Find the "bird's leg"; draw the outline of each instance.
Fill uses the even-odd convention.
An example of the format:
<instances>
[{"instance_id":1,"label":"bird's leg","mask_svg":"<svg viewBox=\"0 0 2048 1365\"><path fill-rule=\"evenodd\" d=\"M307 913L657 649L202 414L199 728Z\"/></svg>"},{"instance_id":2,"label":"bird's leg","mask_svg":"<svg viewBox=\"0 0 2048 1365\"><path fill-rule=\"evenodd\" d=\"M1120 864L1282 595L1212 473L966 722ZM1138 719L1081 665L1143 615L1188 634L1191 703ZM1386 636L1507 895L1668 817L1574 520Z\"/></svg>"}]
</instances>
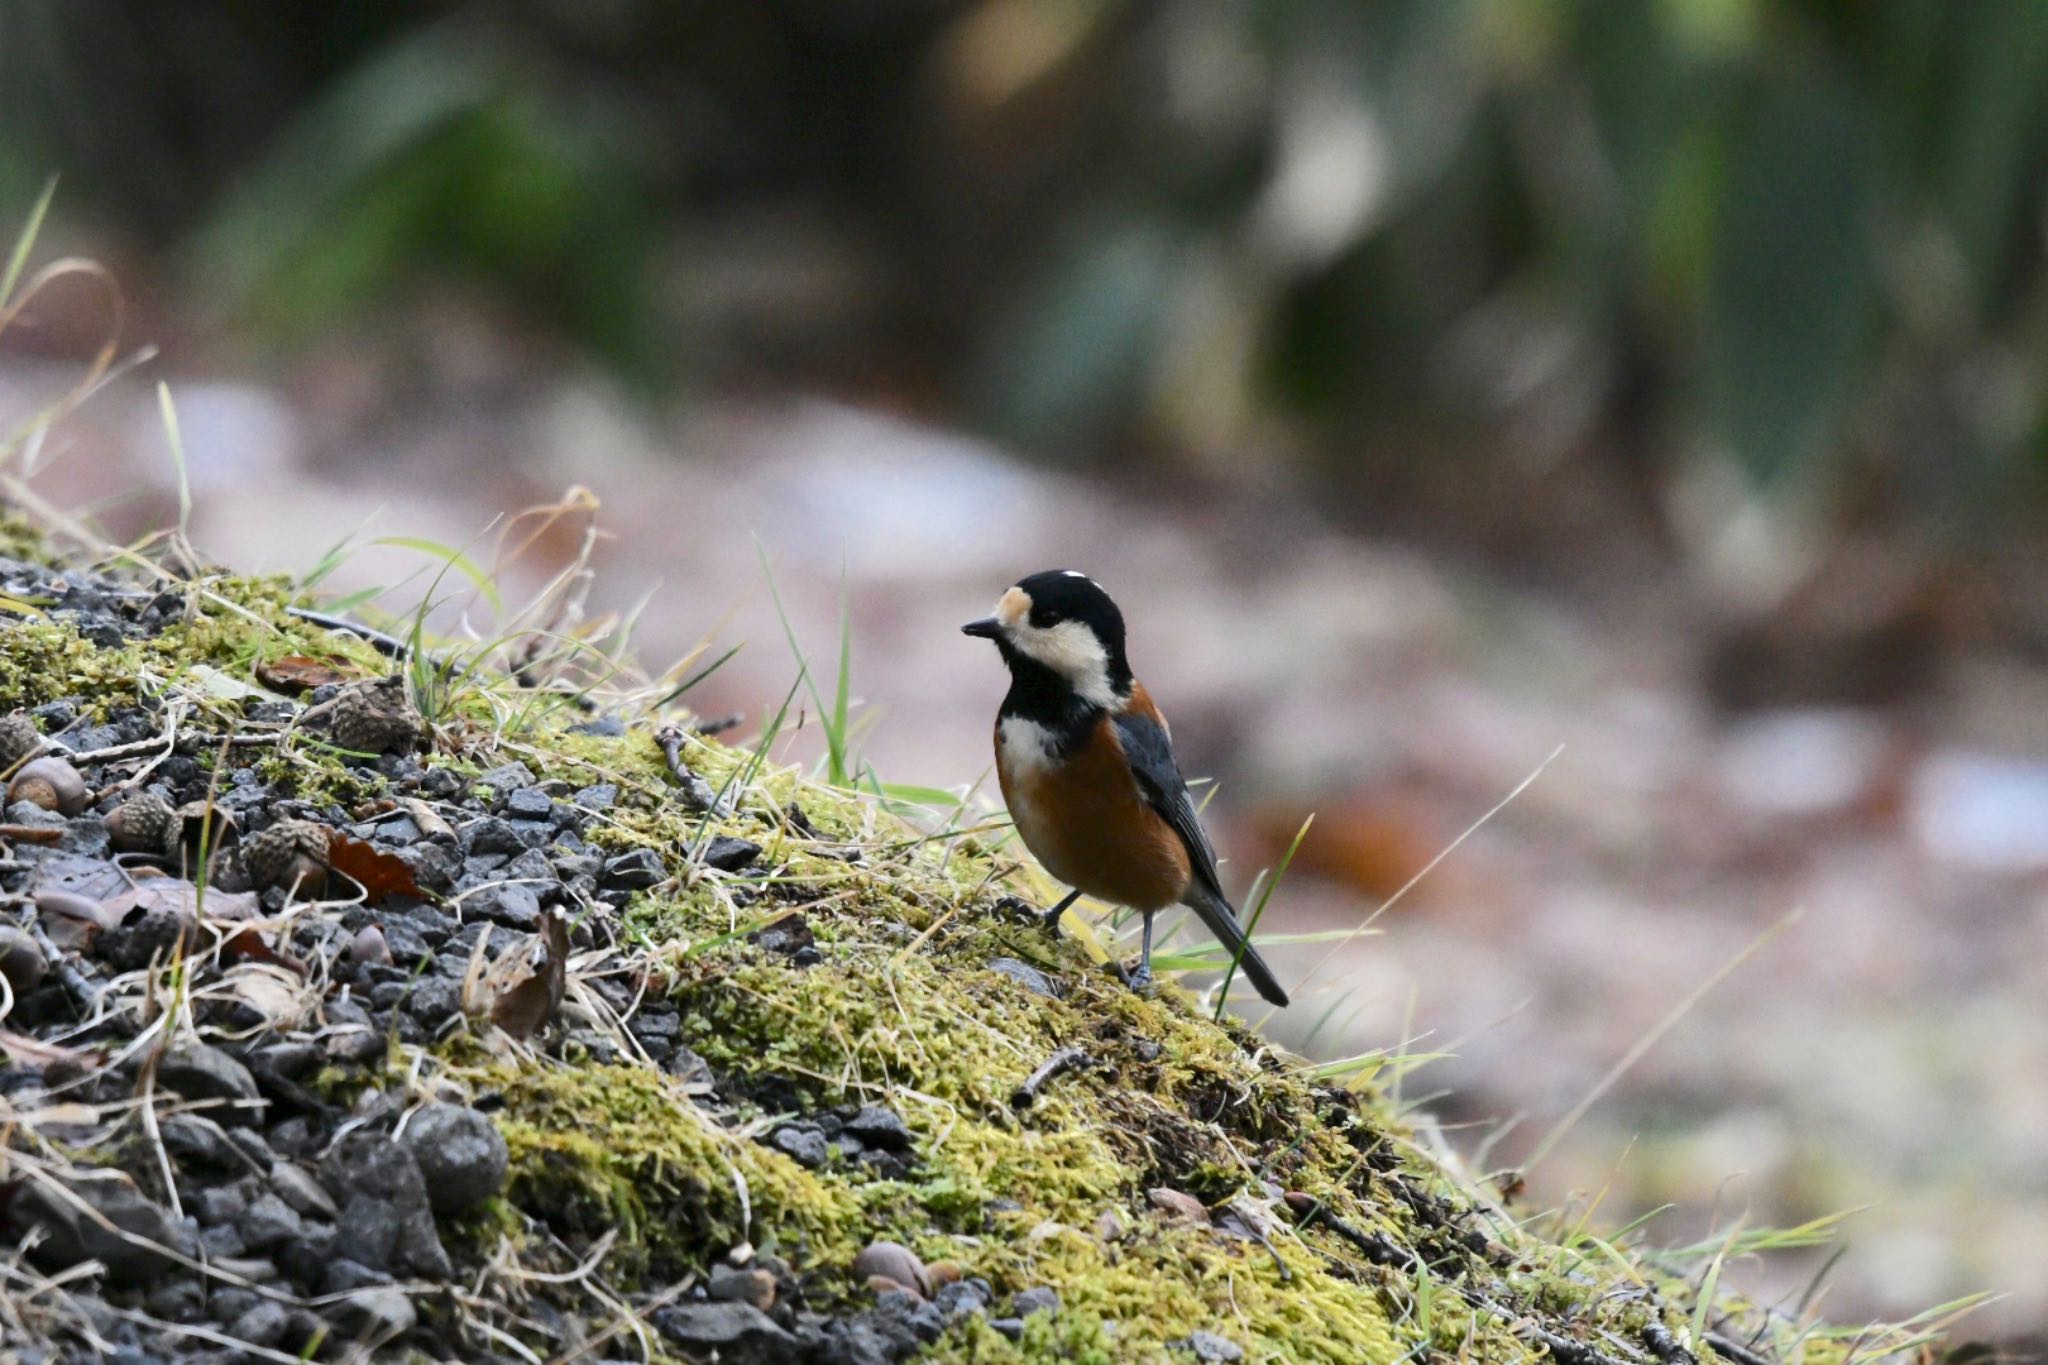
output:
<instances>
[{"instance_id":1,"label":"bird's leg","mask_svg":"<svg viewBox=\"0 0 2048 1365\"><path fill-rule=\"evenodd\" d=\"M1148 990L1152 983L1150 960L1154 916L1156 911L1142 911L1141 961L1137 970L1130 978L1131 989L1142 991Z\"/></svg>"},{"instance_id":2,"label":"bird's leg","mask_svg":"<svg viewBox=\"0 0 2048 1365\"><path fill-rule=\"evenodd\" d=\"M1044 913L1043 922L1045 929L1056 937L1059 933L1059 923L1063 913L1082 895L1079 889L1071 891L1053 907Z\"/></svg>"}]
</instances>

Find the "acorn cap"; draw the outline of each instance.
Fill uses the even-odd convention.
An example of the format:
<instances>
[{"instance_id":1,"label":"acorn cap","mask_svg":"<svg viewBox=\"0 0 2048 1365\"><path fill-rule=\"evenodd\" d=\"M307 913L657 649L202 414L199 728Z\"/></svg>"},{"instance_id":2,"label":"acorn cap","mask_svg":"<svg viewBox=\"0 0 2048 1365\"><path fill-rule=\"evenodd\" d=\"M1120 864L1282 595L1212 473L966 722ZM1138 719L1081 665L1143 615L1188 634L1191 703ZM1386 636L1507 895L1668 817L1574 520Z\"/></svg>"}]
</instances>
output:
<instances>
[{"instance_id":1,"label":"acorn cap","mask_svg":"<svg viewBox=\"0 0 2048 1365\"><path fill-rule=\"evenodd\" d=\"M348 686L338 693L332 701L330 731L336 743L345 748L368 753L406 752L416 748L426 732L424 720L409 699L402 675L394 674L384 678Z\"/></svg>"},{"instance_id":2,"label":"acorn cap","mask_svg":"<svg viewBox=\"0 0 2048 1365\"><path fill-rule=\"evenodd\" d=\"M24 711L16 710L0 718L0 773L8 772L37 752L43 746L43 739L32 718Z\"/></svg>"},{"instance_id":3,"label":"acorn cap","mask_svg":"<svg viewBox=\"0 0 2048 1365\"><path fill-rule=\"evenodd\" d=\"M252 884L257 888L302 886L310 888L324 884L330 832L325 826L307 820L286 819L243 841L241 848L243 865Z\"/></svg>"},{"instance_id":4,"label":"acorn cap","mask_svg":"<svg viewBox=\"0 0 2048 1365\"><path fill-rule=\"evenodd\" d=\"M106 825L114 848L120 851L139 852L168 857L176 852L183 820L169 803L152 792L137 792L106 817Z\"/></svg>"}]
</instances>

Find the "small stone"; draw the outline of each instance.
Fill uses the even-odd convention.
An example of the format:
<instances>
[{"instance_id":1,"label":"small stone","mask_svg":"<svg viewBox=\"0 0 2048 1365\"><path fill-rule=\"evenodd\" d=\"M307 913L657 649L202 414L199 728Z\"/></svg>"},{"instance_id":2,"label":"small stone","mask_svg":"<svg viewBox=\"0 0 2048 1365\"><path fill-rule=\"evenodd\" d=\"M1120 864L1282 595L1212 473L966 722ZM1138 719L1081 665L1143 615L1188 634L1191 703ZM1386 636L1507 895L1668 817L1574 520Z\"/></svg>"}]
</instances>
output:
<instances>
[{"instance_id":1,"label":"small stone","mask_svg":"<svg viewBox=\"0 0 2048 1365\"><path fill-rule=\"evenodd\" d=\"M921 1298L928 1298L931 1292L931 1284L924 1264L916 1254L899 1243L884 1240L871 1243L856 1258L851 1269L857 1277L882 1278Z\"/></svg>"},{"instance_id":2,"label":"small stone","mask_svg":"<svg viewBox=\"0 0 2048 1365\"><path fill-rule=\"evenodd\" d=\"M992 1329L1014 1343L1022 1338L1024 1324L1021 1318L1009 1317L1005 1318L992 1319L989 1324Z\"/></svg>"},{"instance_id":3,"label":"small stone","mask_svg":"<svg viewBox=\"0 0 2048 1365\"><path fill-rule=\"evenodd\" d=\"M523 788L534 787L536 780L534 774L523 764L515 761L500 766L479 775L473 780L473 786L489 788L494 795L502 796Z\"/></svg>"},{"instance_id":4,"label":"small stone","mask_svg":"<svg viewBox=\"0 0 2048 1365\"><path fill-rule=\"evenodd\" d=\"M463 900L465 908L477 915L520 932L534 932L540 926L541 902L532 887L518 882L495 882L479 888Z\"/></svg>"},{"instance_id":5,"label":"small stone","mask_svg":"<svg viewBox=\"0 0 2048 1365\"><path fill-rule=\"evenodd\" d=\"M438 1213L461 1213L477 1206L502 1190L509 1170L508 1146L490 1119L476 1110L454 1104L438 1103L425 1106L408 1120L403 1139L424 1177L431 1206Z\"/></svg>"},{"instance_id":6,"label":"small stone","mask_svg":"<svg viewBox=\"0 0 2048 1365\"><path fill-rule=\"evenodd\" d=\"M946 1320L941 1311L910 1289L897 1289L880 1293L876 1308L877 1316L897 1323L907 1330L915 1340L926 1343L934 1342L945 1332Z\"/></svg>"},{"instance_id":7,"label":"small stone","mask_svg":"<svg viewBox=\"0 0 2048 1365\"><path fill-rule=\"evenodd\" d=\"M457 795L463 788L464 778L449 768L435 767L426 770L419 780L419 790L423 796L436 800L446 800Z\"/></svg>"},{"instance_id":8,"label":"small stone","mask_svg":"<svg viewBox=\"0 0 2048 1365\"><path fill-rule=\"evenodd\" d=\"M1198 1198L1180 1191L1160 1186L1148 1191L1147 1200L1170 1221L1205 1224L1210 1221L1208 1210Z\"/></svg>"},{"instance_id":9,"label":"small stone","mask_svg":"<svg viewBox=\"0 0 2048 1365\"><path fill-rule=\"evenodd\" d=\"M156 1317L175 1323L193 1323L204 1317L205 1288L197 1278L161 1278L149 1287L145 1301L148 1311Z\"/></svg>"},{"instance_id":10,"label":"small stone","mask_svg":"<svg viewBox=\"0 0 2048 1365\"><path fill-rule=\"evenodd\" d=\"M290 1161L280 1161L272 1167L269 1178L271 1188L285 1204L301 1215L333 1221L339 1217L339 1209L332 1198L304 1168Z\"/></svg>"},{"instance_id":11,"label":"small stone","mask_svg":"<svg viewBox=\"0 0 2048 1365\"><path fill-rule=\"evenodd\" d=\"M238 1257L244 1254L246 1249L238 1229L234 1224L224 1223L202 1228L199 1235L199 1243L209 1260Z\"/></svg>"},{"instance_id":12,"label":"small stone","mask_svg":"<svg viewBox=\"0 0 2048 1365\"><path fill-rule=\"evenodd\" d=\"M553 812L553 799L544 789L537 787L526 787L514 791L507 797L502 812L509 818L523 820L549 820Z\"/></svg>"},{"instance_id":13,"label":"small stone","mask_svg":"<svg viewBox=\"0 0 2048 1365\"><path fill-rule=\"evenodd\" d=\"M337 1226L335 1253L374 1269L417 1274L430 1279L446 1280L452 1268L434 1225L426 1186L417 1162L408 1148L385 1138L360 1133L342 1141L321 1164L320 1180L342 1209Z\"/></svg>"},{"instance_id":14,"label":"small stone","mask_svg":"<svg viewBox=\"0 0 2048 1365\"><path fill-rule=\"evenodd\" d=\"M989 969L1011 978L1026 989L1047 998L1058 999L1058 993L1050 979L1036 967L1011 957L995 957L988 962Z\"/></svg>"},{"instance_id":15,"label":"small stone","mask_svg":"<svg viewBox=\"0 0 2048 1365\"><path fill-rule=\"evenodd\" d=\"M753 841L726 836L713 837L702 858L705 866L725 872L737 872L752 864L762 854L762 847Z\"/></svg>"},{"instance_id":16,"label":"small stone","mask_svg":"<svg viewBox=\"0 0 2048 1365\"><path fill-rule=\"evenodd\" d=\"M807 949L815 950L815 939L806 916L800 912L792 912L747 935L748 942L766 951L792 956Z\"/></svg>"},{"instance_id":17,"label":"small stone","mask_svg":"<svg viewBox=\"0 0 2048 1365\"><path fill-rule=\"evenodd\" d=\"M934 1293L934 1304L949 1322L970 1315L986 1315L989 1300L974 1283L964 1280L939 1286Z\"/></svg>"},{"instance_id":18,"label":"small stone","mask_svg":"<svg viewBox=\"0 0 2048 1365\"><path fill-rule=\"evenodd\" d=\"M1122 1215L1115 1208L1105 1209L1096 1221L1094 1229L1097 1240L1106 1243L1117 1242L1128 1234L1128 1227Z\"/></svg>"},{"instance_id":19,"label":"small stone","mask_svg":"<svg viewBox=\"0 0 2048 1365\"><path fill-rule=\"evenodd\" d=\"M618 789L614 783L599 783L580 789L570 798L576 806L590 812L609 810L617 801Z\"/></svg>"},{"instance_id":20,"label":"small stone","mask_svg":"<svg viewBox=\"0 0 2048 1365\"><path fill-rule=\"evenodd\" d=\"M526 846L520 833L509 821L493 816L478 821L465 830L467 850L473 859L480 855L501 855L508 858L524 850Z\"/></svg>"},{"instance_id":21,"label":"small stone","mask_svg":"<svg viewBox=\"0 0 2048 1365\"><path fill-rule=\"evenodd\" d=\"M1060 1301L1056 1291L1046 1286L1036 1286L1018 1292L1013 1299L1012 1311L1017 1317L1024 1318L1040 1313L1059 1311Z\"/></svg>"},{"instance_id":22,"label":"small stone","mask_svg":"<svg viewBox=\"0 0 2048 1365\"><path fill-rule=\"evenodd\" d=\"M853 1117L845 1121L844 1130L866 1144L896 1151L907 1151L913 1146L914 1136L901 1117L892 1109L882 1106L862 1106Z\"/></svg>"},{"instance_id":23,"label":"small stone","mask_svg":"<svg viewBox=\"0 0 2048 1365\"><path fill-rule=\"evenodd\" d=\"M284 1340L291 1325L290 1312L284 1305L271 1300L259 1300L256 1304L234 1317L229 1328L229 1334L239 1342L263 1348L275 1347Z\"/></svg>"},{"instance_id":24,"label":"small stone","mask_svg":"<svg viewBox=\"0 0 2048 1365\"><path fill-rule=\"evenodd\" d=\"M234 1223L249 1206L251 1191L247 1182L237 1181L202 1189L186 1201L189 1211L205 1226Z\"/></svg>"},{"instance_id":25,"label":"small stone","mask_svg":"<svg viewBox=\"0 0 2048 1365\"><path fill-rule=\"evenodd\" d=\"M251 1108L262 1108L257 1084L247 1067L218 1048L188 1040L173 1047L160 1059L156 1080L161 1085L191 1100L224 1100L232 1102L254 1102L247 1106L224 1107L218 1111L231 1120Z\"/></svg>"},{"instance_id":26,"label":"small stone","mask_svg":"<svg viewBox=\"0 0 2048 1365\"><path fill-rule=\"evenodd\" d=\"M377 1287L392 1283L390 1275L346 1257L324 1261L319 1279L326 1293L344 1293L357 1289Z\"/></svg>"},{"instance_id":27,"label":"small stone","mask_svg":"<svg viewBox=\"0 0 2048 1365\"><path fill-rule=\"evenodd\" d=\"M677 1304L657 1311L651 1319L664 1335L690 1352L711 1355L726 1365L760 1365L795 1358L797 1340L752 1304L734 1301Z\"/></svg>"},{"instance_id":28,"label":"small stone","mask_svg":"<svg viewBox=\"0 0 2048 1365\"><path fill-rule=\"evenodd\" d=\"M630 890L651 888L667 877L658 854L651 848L637 848L604 862L599 877L600 885L607 888Z\"/></svg>"},{"instance_id":29,"label":"small stone","mask_svg":"<svg viewBox=\"0 0 2048 1365\"><path fill-rule=\"evenodd\" d=\"M1185 1349L1193 1354L1196 1360L1204 1362L1236 1362L1244 1359L1244 1352L1235 1342L1209 1331L1197 1329L1181 1342L1171 1343L1175 1347Z\"/></svg>"},{"instance_id":30,"label":"small stone","mask_svg":"<svg viewBox=\"0 0 2048 1365\"><path fill-rule=\"evenodd\" d=\"M777 1293L775 1277L770 1272L760 1269L735 1269L728 1267L716 1267L711 1271L706 1290L713 1300L747 1303L765 1313L774 1306Z\"/></svg>"},{"instance_id":31,"label":"small stone","mask_svg":"<svg viewBox=\"0 0 2048 1365\"><path fill-rule=\"evenodd\" d=\"M199 1249L188 1224L172 1219L167 1210L145 1197L129 1178L115 1171L98 1171L65 1181L68 1191L86 1206L84 1210L32 1183L15 1194L7 1213L17 1227L40 1226L46 1234L32 1254L35 1261L54 1269L63 1269L89 1259L100 1260L112 1282L137 1285L180 1268L174 1253L192 1259Z\"/></svg>"},{"instance_id":32,"label":"small stone","mask_svg":"<svg viewBox=\"0 0 2048 1365\"><path fill-rule=\"evenodd\" d=\"M430 1030L437 1029L461 1010L461 982L450 978L430 975L417 981L406 1001L406 1011L424 1027Z\"/></svg>"},{"instance_id":33,"label":"small stone","mask_svg":"<svg viewBox=\"0 0 2048 1365\"><path fill-rule=\"evenodd\" d=\"M269 1251L302 1235L303 1229L301 1216L275 1193L264 1193L253 1201L238 1221L237 1228L247 1250L260 1253Z\"/></svg>"},{"instance_id":34,"label":"small stone","mask_svg":"<svg viewBox=\"0 0 2048 1365\"><path fill-rule=\"evenodd\" d=\"M824 1135L815 1128L786 1125L774 1131L770 1141L772 1146L805 1167L815 1169L823 1166L828 1159L829 1145Z\"/></svg>"}]
</instances>

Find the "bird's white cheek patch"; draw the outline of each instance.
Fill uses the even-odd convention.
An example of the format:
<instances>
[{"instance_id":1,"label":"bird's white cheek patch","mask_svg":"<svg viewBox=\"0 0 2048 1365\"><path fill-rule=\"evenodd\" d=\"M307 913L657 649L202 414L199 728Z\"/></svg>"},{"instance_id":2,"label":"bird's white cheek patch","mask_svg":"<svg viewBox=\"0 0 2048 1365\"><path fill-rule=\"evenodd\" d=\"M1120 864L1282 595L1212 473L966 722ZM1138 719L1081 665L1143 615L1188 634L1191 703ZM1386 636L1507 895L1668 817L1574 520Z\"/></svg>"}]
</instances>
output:
<instances>
[{"instance_id":1,"label":"bird's white cheek patch","mask_svg":"<svg viewBox=\"0 0 2048 1365\"><path fill-rule=\"evenodd\" d=\"M1080 621L1065 621L1048 628L1033 627L1027 624L1011 630L1011 638L1019 651L1055 672L1084 700L1094 705L1106 707L1112 704L1114 697L1109 681L1107 651L1093 630Z\"/></svg>"}]
</instances>

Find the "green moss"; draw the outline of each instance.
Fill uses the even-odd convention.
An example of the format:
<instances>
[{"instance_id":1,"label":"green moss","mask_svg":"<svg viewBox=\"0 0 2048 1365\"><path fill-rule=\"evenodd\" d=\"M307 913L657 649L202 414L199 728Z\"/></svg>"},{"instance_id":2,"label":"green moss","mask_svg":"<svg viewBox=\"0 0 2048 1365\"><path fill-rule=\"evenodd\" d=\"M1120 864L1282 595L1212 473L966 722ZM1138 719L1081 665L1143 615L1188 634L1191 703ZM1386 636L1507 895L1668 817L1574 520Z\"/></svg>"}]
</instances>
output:
<instances>
[{"instance_id":1,"label":"green moss","mask_svg":"<svg viewBox=\"0 0 2048 1365\"><path fill-rule=\"evenodd\" d=\"M65 623L35 622L4 625L6 648L0 651L0 710L30 707L61 697L80 696L91 702L112 698L132 701L135 696L133 675L123 673L115 664L112 652L99 650Z\"/></svg>"},{"instance_id":2,"label":"green moss","mask_svg":"<svg viewBox=\"0 0 2048 1365\"><path fill-rule=\"evenodd\" d=\"M858 1248L859 1206L846 1189L819 1179L780 1153L718 1129L657 1073L631 1066L499 1067L477 1077L506 1101L497 1121L512 1158L508 1198L522 1211L545 1220L557 1232L594 1239L610 1231L619 1232L624 1264L639 1272L672 1275L698 1267L744 1241L778 1253L797 1264L849 1265Z\"/></svg>"}]
</instances>

